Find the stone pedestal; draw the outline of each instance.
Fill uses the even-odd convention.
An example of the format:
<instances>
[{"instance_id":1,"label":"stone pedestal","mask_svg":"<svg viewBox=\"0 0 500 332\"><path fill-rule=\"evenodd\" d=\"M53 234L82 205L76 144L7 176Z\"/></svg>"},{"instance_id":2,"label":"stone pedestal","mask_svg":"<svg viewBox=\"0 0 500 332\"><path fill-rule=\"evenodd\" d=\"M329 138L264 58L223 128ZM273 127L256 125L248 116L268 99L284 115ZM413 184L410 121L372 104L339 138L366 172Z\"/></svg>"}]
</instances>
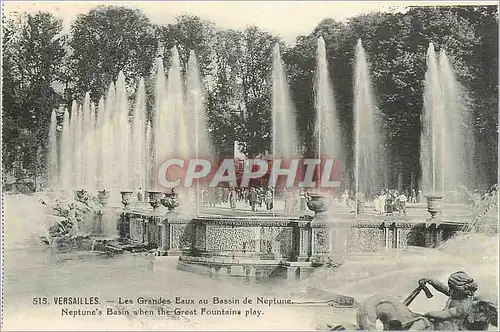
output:
<instances>
[{"instance_id":1,"label":"stone pedestal","mask_svg":"<svg viewBox=\"0 0 500 332\"><path fill-rule=\"evenodd\" d=\"M162 253L165 253L169 248L169 225L168 225L166 220L163 220L161 223L161 244L160 249Z\"/></svg>"},{"instance_id":2,"label":"stone pedestal","mask_svg":"<svg viewBox=\"0 0 500 332\"><path fill-rule=\"evenodd\" d=\"M145 243L147 240L147 235L146 224L143 218L141 217L135 217L133 218L129 218L128 221L127 229L128 233L128 238L129 238L134 241L141 243Z\"/></svg>"},{"instance_id":3,"label":"stone pedestal","mask_svg":"<svg viewBox=\"0 0 500 332\"><path fill-rule=\"evenodd\" d=\"M321 261L325 258L329 256L332 250L331 245L332 240L328 230L325 223L312 222L311 225L311 250L311 261Z\"/></svg>"},{"instance_id":4,"label":"stone pedestal","mask_svg":"<svg viewBox=\"0 0 500 332\"><path fill-rule=\"evenodd\" d=\"M152 217L148 219L144 219L145 226L146 232L146 237L148 246L150 246L154 248L158 248L162 245L161 234L161 218L159 217Z\"/></svg>"},{"instance_id":5,"label":"stone pedestal","mask_svg":"<svg viewBox=\"0 0 500 332\"><path fill-rule=\"evenodd\" d=\"M389 227L386 223L383 223L381 227L383 228L384 235L385 249L388 249L392 247L391 231Z\"/></svg>"},{"instance_id":6,"label":"stone pedestal","mask_svg":"<svg viewBox=\"0 0 500 332\"><path fill-rule=\"evenodd\" d=\"M311 254L311 230L309 222L297 222L298 229L297 230L298 249L298 253L297 262L304 262L309 261Z\"/></svg>"},{"instance_id":7,"label":"stone pedestal","mask_svg":"<svg viewBox=\"0 0 500 332\"><path fill-rule=\"evenodd\" d=\"M287 266L286 269L287 276L287 280L295 280L300 278L300 272L299 267L295 266Z\"/></svg>"},{"instance_id":8,"label":"stone pedestal","mask_svg":"<svg viewBox=\"0 0 500 332\"><path fill-rule=\"evenodd\" d=\"M122 213L120 216L120 220L118 224L118 229L119 237L124 239L128 239L131 238L131 234L130 229L131 225L130 224L130 218L127 218L125 213Z\"/></svg>"},{"instance_id":9,"label":"stone pedestal","mask_svg":"<svg viewBox=\"0 0 500 332\"><path fill-rule=\"evenodd\" d=\"M180 256L183 249L190 249L194 248L195 236L194 234L195 230L195 224L192 220L192 216L184 216L175 212L171 212L166 214L166 221L168 224L168 228L169 246L166 254L170 256Z\"/></svg>"}]
</instances>

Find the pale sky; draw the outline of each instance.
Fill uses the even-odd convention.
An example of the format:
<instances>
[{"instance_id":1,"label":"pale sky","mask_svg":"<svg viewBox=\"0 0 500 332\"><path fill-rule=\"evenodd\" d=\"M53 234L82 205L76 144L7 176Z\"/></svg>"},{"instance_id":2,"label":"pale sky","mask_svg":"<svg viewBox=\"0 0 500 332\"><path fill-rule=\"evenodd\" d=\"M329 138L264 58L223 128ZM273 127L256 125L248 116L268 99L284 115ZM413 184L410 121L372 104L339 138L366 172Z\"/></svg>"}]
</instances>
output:
<instances>
[{"instance_id":1,"label":"pale sky","mask_svg":"<svg viewBox=\"0 0 500 332\"><path fill-rule=\"evenodd\" d=\"M350 17L376 11L400 11L410 5L420 5L497 4L499 3L494 1L478 1L474 2L464 1L436 2L428 1L424 2L378 1L295 1L233 1L176 1L112 2L90 1L83 2L69 1L40 1L34 2L26 1L21 2L7 1L3 2L5 14L11 12L28 12L45 11L50 12L63 21L64 27L68 31L71 24L79 14L84 14L94 7L101 5L117 5L141 9L150 19L153 24L168 24L174 22L175 17L182 14L193 14L213 22L220 28L226 28L241 29L249 25L255 25L267 31L280 36L288 43L294 43L296 36L309 34L322 19L327 18L343 21Z\"/></svg>"}]
</instances>

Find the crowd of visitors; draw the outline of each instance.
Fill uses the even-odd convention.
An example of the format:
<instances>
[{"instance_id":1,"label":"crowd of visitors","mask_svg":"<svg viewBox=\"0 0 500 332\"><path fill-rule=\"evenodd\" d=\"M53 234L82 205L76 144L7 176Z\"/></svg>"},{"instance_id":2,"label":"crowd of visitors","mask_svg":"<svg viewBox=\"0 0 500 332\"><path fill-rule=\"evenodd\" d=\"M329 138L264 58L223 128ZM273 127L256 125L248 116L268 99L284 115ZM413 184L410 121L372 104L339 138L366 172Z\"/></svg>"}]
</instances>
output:
<instances>
[{"instance_id":1,"label":"crowd of visitors","mask_svg":"<svg viewBox=\"0 0 500 332\"><path fill-rule=\"evenodd\" d=\"M274 203L276 196L273 188L265 188L261 186L246 188L228 187L203 188L201 191L201 205L205 207L215 207L229 204L231 209L236 209L237 202L243 202L249 206L252 211L256 211L264 208L269 211L274 209ZM284 200L285 205L284 210L285 214L292 214L298 211L302 211L306 210L306 205L309 195L308 191L304 189L298 190L293 190L285 189L280 195L280 199Z\"/></svg>"},{"instance_id":2,"label":"crowd of visitors","mask_svg":"<svg viewBox=\"0 0 500 332\"><path fill-rule=\"evenodd\" d=\"M276 194L272 188L266 188L263 186L255 186L250 188L230 187L206 187L199 191L199 201L203 207L218 207L222 205L228 205L231 209L236 210L238 202L243 202L249 210L256 211L264 209L268 211L275 209L274 204L275 200L284 201L284 214L293 214L307 210L307 203L310 198L310 191L304 188L296 189L285 189ZM364 193L345 189L337 198L337 202L348 208L351 213L356 213L361 214L365 213L365 204L368 199L373 199L373 210L380 215L406 215L407 203L419 203L425 201L421 190L402 190L383 188L377 194L367 199ZM498 185L494 185L488 191L482 192L475 190L471 192L467 191L468 201L471 210L475 210L489 204L489 200L496 199L498 192ZM137 197L139 201L143 201L142 192L140 189Z\"/></svg>"},{"instance_id":3,"label":"crowd of visitors","mask_svg":"<svg viewBox=\"0 0 500 332\"><path fill-rule=\"evenodd\" d=\"M402 215L406 215L406 207L407 203L417 203L423 200L422 193L419 189L418 193L414 188L410 191L406 190L399 191L396 189L391 189L385 188L373 197L374 209L379 215L392 215L396 213ZM364 208L366 200L364 193L345 190L341 196L341 201L343 205L348 207L351 213L364 213Z\"/></svg>"}]
</instances>

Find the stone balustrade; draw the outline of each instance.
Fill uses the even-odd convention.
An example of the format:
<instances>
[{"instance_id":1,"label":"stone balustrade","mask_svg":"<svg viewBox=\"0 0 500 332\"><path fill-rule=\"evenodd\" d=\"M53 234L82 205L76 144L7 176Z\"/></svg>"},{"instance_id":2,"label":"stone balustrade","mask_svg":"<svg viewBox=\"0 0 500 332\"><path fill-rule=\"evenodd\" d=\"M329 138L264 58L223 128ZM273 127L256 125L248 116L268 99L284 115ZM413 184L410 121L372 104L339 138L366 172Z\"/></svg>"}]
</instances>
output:
<instances>
[{"instance_id":1,"label":"stone balustrade","mask_svg":"<svg viewBox=\"0 0 500 332\"><path fill-rule=\"evenodd\" d=\"M433 222L406 220L376 220L321 221L287 217L258 217L253 218L237 217L217 217L213 216L197 217L173 213L168 213L161 215L151 215L134 212L123 213L119 228L121 236L146 244L151 248L157 248L163 255L209 257L250 258L262 260L277 260L283 262L312 262L333 255L337 252L372 252L392 248L403 248L407 246L433 247L462 229L464 224L457 222Z\"/></svg>"}]
</instances>

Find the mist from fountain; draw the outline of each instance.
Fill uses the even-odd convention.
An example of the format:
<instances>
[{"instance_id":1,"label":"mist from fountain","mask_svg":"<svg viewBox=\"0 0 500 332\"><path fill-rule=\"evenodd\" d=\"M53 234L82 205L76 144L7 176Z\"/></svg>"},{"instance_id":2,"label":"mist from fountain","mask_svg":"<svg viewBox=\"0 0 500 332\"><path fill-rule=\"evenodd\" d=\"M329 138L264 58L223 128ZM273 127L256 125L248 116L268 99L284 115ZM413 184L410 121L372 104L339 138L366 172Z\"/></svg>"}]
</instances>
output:
<instances>
[{"instance_id":1,"label":"mist from fountain","mask_svg":"<svg viewBox=\"0 0 500 332\"><path fill-rule=\"evenodd\" d=\"M155 99L154 109L153 138L151 143L151 147L154 154L154 161L153 165L160 165L160 155L164 154L165 144L160 144L160 134L163 130L167 130L170 128L166 128L165 110L164 110L166 103L166 77L163 64L163 58L156 58L156 65L155 82L154 87L155 91L154 95ZM151 183L152 188L158 189L156 183Z\"/></svg>"},{"instance_id":2,"label":"mist from fountain","mask_svg":"<svg viewBox=\"0 0 500 332\"><path fill-rule=\"evenodd\" d=\"M69 115L68 110L65 110L63 117L62 129L61 142L61 152L60 177L61 189L65 190L71 188L72 174L72 151L73 153L72 147L73 145L72 140L70 119Z\"/></svg>"},{"instance_id":3,"label":"mist from fountain","mask_svg":"<svg viewBox=\"0 0 500 332\"><path fill-rule=\"evenodd\" d=\"M186 141L188 145L189 156L200 158L209 158L213 156L213 149L211 145L207 130L207 120L205 115L204 98L202 84L200 77L197 60L194 51L191 51L189 55L187 73L186 96L186 108L187 112L186 121L187 137Z\"/></svg>"},{"instance_id":4,"label":"mist from fountain","mask_svg":"<svg viewBox=\"0 0 500 332\"><path fill-rule=\"evenodd\" d=\"M129 184L130 188L146 188L146 169L148 166L146 163L146 153L147 149L146 140L146 91L144 79L141 79L137 88L135 105L132 119L131 130L131 146L129 160L129 174L131 175Z\"/></svg>"},{"instance_id":5,"label":"mist from fountain","mask_svg":"<svg viewBox=\"0 0 500 332\"><path fill-rule=\"evenodd\" d=\"M115 180L116 172L112 172L104 171L113 169L114 165L114 154L113 150L114 146L114 139L112 121L112 116L115 103L115 86L113 81L108 89L105 101L104 112L102 119L103 122L99 124L102 132L101 139L101 145L102 171L102 183L101 188L106 188L111 192L118 190Z\"/></svg>"},{"instance_id":6,"label":"mist from fountain","mask_svg":"<svg viewBox=\"0 0 500 332\"><path fill-rule=\"evenodd\" d=\"M164 160L172 158L180 158L186 161L191 158L213 159L213 149L207 131L207 121L205 117L205 112L203 90L196 57L194 52L190 52L186 74L186 81L182 78L181 64L178 50L175 46L171 52L171 64L167 78L164 71L162 59L157 59L156 65L155 90L154 125L151 129L154 133L151 143L151 149L154 153L154 164L157 168ZM167 188L162 188L155 180L149 185L159 191L169 190ZM177 193L182 196L190 194L183 188L177 188ZM151 170L151 174L156 174L156 170ZM197 205L199 202L189 202ZM182 198L181 202L186 201Z\"/></svg>"},{"instance_id":7,"label":"mist from fountain","mask_svg":"<svg viewBox=\"0 0 500 332\"><path fill-rule=\"evenodd\" d=\"M337 163L342 160L344 155L341 142L341 137L340 126L335 102L334 93L329 74L328 62L326 56L326 47L323 37L318 37L316 58L317 64L315 82L314 84L316 116L315 129L317 152L318 158L322 159L326 158L331 159L335 159Z\"/></svg>"},{"instance_id":8,"label":"mist from fountain","mask_svg":"<svg viewBox=\"0 0 500 332\"><path fill-rule=\"evenodd\" d=\"M421 151L420 155L422 172L421 187L423 192L428 193L437 194L438 189L437 184L442 175L437 173L442 167L439 166L440 162L438 158L443 155L438 153L438 148L437 143L442 135L442 131L438 124L443 124L443 119L439 119L443 115L440 94L441 90L439 78L438 64L433 44L431 43L428 48L427 53L427 70L425 75L424 92L424 107L422 116Z\"/></svg>"},{"instance_id":9,"label":"mist from fountain","mask_svg":"<svg viewBox=\"0 0 500 332\"><path fill-rule=\"evenodd\" d=\"M207 159L214 162L214 154L207 128L207 120L205 115L204 98L202 83L200 77L198 63L194 51L191 51L189 56L186 77L186 109L185 126L186 132L185 141L189 157L199 159ZM195 202L197 208L201 203L197 201L199 197L196 193L200 193L200 183L197 181L195 191Z\"/></svg>"},{"instance_id":10,"label":"mist from fountain","mask_svg":"<svg viewBox=\"0 0 500 332\"><path fill-rule=\"evenodd\" d=\"M155 125L154 150L156 153L155 165L157 166L166 159L173 158L181 158L186 159L187 156L185 136L185 125L184 121L185 113L184 90L181 72L180 60L178 50L174 47L171 53L171 66L168 73L168 81L164 72L162 59L157 59L157 68L155 90L155 111L156 121Z\"/></svg>"},{"instance_id":11,"label":"mist from fountain","mask_svg":"<svg viewBox=\"0 0 500 332\"><path fill-rule=\"evenodd\" d=\"M427 69L424 86L424 106L422 118L421 152L420 157L422 172L421 188L425 194L429 194L446 197L446 193L457 188L459 186L477 182L473 158L474 154L474 143L472 129L472 120L464 102L462 89L457 81L451 64L444 50L440 51L438 63L434 45L430 42L427 54Z\"/></svg>"},{"instance_id":12,"label":"mist from fountain","mask_svg":"<svg viewBox=\"0 0 500 332\"><path fill-rule=\"evenodd\" d=\"M79 126L80 120L80 110L75 100L72 104L71 117L71 128L70 132L72 136L71 142L72 146L71 151L73 151L72 162L72 169L70 172L72 179L72 188L81 188L80 176L82 168L81 167L81 160L79 152L81 143Z\"/></svg>"},{"instance_id":13,"label":"mist from fountain","mask_svg":"<svg viewBox=\"0 0 500 332\"><path fill-rule=\"evenodd\" d=\"M97 168L96 173L96 188L103 188L104 180L106 173L104 167L104 144L103 146L105 132L104 128L105 120L104 121L105 113L105 104L104 99L102 96L99 100L97 108L97 115L95 129L96 134L95 141L97 146L95 158L96 158L96 164Z\"/></svg>"},{"instance_id":14,"label":"mist from fountain","mask_svg":"<svg viewBox=\"0 0 500 332\"><path fill-rule=\"evenodd\" d=\"M130 147L130 133L131 131L129 117L129 109L125 78L123 72L120 72L117 79L116 88L116 106L114 119L115 131L115 160L116 164L114 170L120 170L117 182L121 190L135 190L138 188L131 188L129 169L128 166L131 162L129 159Z\"/></svg>"},{"instance_id":15,"label":"mist from fountain","mask_svg":"<svg viewBox=\"0 0 500 332\"><path fill-rule=\"evenodd\" d=\"M154 165L155 155L154 156L153 143L151 124L151 121L147 121L146 129L145 144L145 152L146 150L145 159L146 166L145 173L145 188L154 188L153 177L149 174L153 174L153 170L152 165Z\"/></svg>"},{"instance_id":16,"label":"mist from fountain","mask_svg":"<svg viewBox=\"0 0 500 332\"><path fill-rule=\"evenodd\" d=\"M273 53L272 80L272 108L271 112L272 116L272 154L274 159L281 158L287 159L298 156L299 151L296 127L296 123L295 108L292 102L290 94L290 89L286 77L281 57L279 44L275 45Z\"/></svg>"},{"instance_id":17,"label":"mist from fountain","mask_svg":"<svg viewBox=\"0 0 500 332\"><path fill-rule=\"evenodd\" d=\"M54 109L51 114L50 124L49 131L49 142L47 163L48 177L48 188L55 189L55 187L59 185L58 180L58 155L57 148L58 150L57 143L57 115Z\"/></svg>"},{"instance_id":18,"label":"mist from fountain","mask_svg":"<svg viewBox=\"0 0 500 332\"><path fill-rule=\"evenodd\" d=\"M355 139L355 171L356 193L363 193L366 195L370 195L374 194L380 190L384 184L383 177L384 164L385 162L384 136L381 129L380 120L380 113L375 103L373 95L370 75L370 71L366 55L360 39L356 47L356 53L354 95Z\"/></svg>"},{"instance_id":19,"label":"mist from fountain","mask_svg":"<svg viewBox=\"0 0 500 332\"><path fill-rule=\"evenodd\" d=\"M152 188L167 192L170 188L161 188L156 180L156 167L169 158L196 158L213 159L213 150L208 134L205 113L203 88L195 55L192 51L189 57L185 81L182 76L181 63L177 49L173 47L172 51L171 64L167 80L163 66L163 59L157 59L155 80L154 105L152 121L146 119L147 106L145 80L141 79L136 89L134 106L130 108L126 85L126 80L123 72L118 73L117 81L110 84L105 98L100 99L97 107L91 102L90 94L86 93L82 106L73 101L70 117L66 109L64 117L60 146L61 172L50 175L50 180L66 189L84 189L89 192L105 189L114 199L119 191L133 191ZM56 148L50 148L50 165L58 165L51 157L58 157ZM51 130L56 130L57 119L54 111ZM56 135L52 133L51 144L57 145Z\"/></svg>"}]
</instances>

